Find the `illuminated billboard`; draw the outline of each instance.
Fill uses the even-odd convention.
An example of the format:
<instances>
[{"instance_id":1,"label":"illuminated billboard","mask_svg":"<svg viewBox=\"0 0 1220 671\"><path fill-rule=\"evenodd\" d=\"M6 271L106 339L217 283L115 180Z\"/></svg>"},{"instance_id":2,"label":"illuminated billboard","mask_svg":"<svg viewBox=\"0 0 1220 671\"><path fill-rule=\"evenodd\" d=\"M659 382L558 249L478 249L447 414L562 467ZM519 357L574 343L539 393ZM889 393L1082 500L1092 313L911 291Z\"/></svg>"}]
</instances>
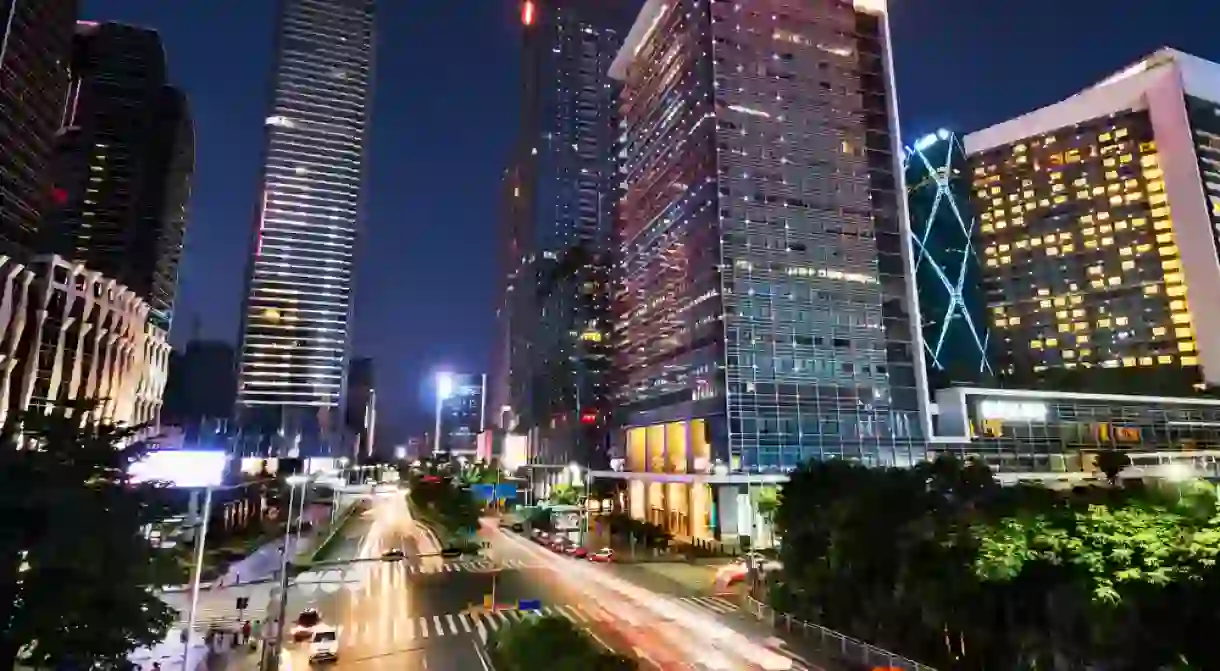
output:
<instances>
[{"instance_id":1,"label":"illuminated billboard","mask_svg":"<svg viewBox=\"0 0 1220 671\"><path fill-rule=\"evenodd\" d=\"M504 437L501 458L501 466L507 471L512 472L525 465L527 458L527 436L516 434L509 434Z\"/></svg>"},{"instance_id":2,"label":"illuminated billboard","mask_svg":"<svg viewBox=\"0 0 1220 671\"><path fill-rule=\"evenodd\" d=\"M197 488L221 485L228 462L228 455L221 451L189 450L161 450L148 453L143 460L130 464L129 474L135 482L162 481L181 488Z\"/></svg>"}]
</instances>

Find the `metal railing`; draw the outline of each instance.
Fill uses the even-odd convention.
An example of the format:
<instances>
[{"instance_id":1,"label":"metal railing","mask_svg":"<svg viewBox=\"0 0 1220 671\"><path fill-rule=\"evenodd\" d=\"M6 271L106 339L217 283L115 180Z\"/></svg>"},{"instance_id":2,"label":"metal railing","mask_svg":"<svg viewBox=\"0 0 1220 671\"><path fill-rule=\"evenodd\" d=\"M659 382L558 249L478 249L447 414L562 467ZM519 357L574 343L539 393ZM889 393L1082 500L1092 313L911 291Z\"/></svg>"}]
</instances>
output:
<instances>
[{"instance_id":1,"label":"metal railing","mask_svg":"<svg viewBox=\"0 0 1220 671\"><path fill-rule=\"evenodd\" d=\"M797 619L790 614L778 612L773 608L752 597L746 596L746 610L757 618L770 624L772 628L797 635L802 641L808 643L816 652L850 664L860 664L868 668L877 668L907 671L937 671L933 668L824 627Z\"/></svg>"}]
</instances>

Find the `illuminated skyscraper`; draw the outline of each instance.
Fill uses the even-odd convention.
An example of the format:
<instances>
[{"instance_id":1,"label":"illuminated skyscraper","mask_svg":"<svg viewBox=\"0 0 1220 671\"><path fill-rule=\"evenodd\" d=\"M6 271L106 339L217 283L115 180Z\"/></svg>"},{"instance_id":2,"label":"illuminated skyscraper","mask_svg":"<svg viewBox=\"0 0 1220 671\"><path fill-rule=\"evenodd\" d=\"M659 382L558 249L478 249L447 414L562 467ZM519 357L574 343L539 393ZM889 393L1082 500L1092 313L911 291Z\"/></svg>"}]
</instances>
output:
<instances>
[{"instance_id":1,"label":"illuminated skyscraper","mask_svg":"<svg viewBox=\"0 0 1220 671\"><path fill-rule=\"evenodd\" d=\"M150 305L150 319L163 329L170 329L184 239L194 163L194 127L186 94L169 84L165 48L157 31L123 24L80 22L77 29L72 58L72 84L62 128L57 139L53 173L61 202L49 212L40 235L39 252L61 255L126 286Z\"/></svg>"},{"instance_id":2,"label":"illuminated skyscraper","mask_svg":"<svg viewBox=\"0 0 1220 671\"><path fill-rule=\"evenodd\" d=\"M973 243L977 225L970 204L970 184L964 151L958 136L944 129L923 137L905 149L905 172L925 358L931 387L935 389L958 383L978 384L990 378L992 373L987 355L988 335L982 304L978 254Z\"/></svg>"},{"instance_id":3,"label":"illuminated skyscraper","mask_svg":"<svg viewBox=\"0 0 1220 671\"><path fill-rule=\"evenodd\" d=\"M504 299L499 311L501 332L493 374L494 410L509 404L517 420L516 430L534 435L534 457L549 464L606 460L598 448L604 446L610 409L611 268L613 211L617 196L615 165L614 83L607 74L633 18L626 0L523 0L521 4L522 56L521 124L515 155L504 181Z\"/></svg>"},{"instance_id":4,"label":"illuminated skyscraper","mask_svg":"<svg viewBox=\"0 0 1220 671\"><path fill-rule=\"evenodd\" d=\"M254 229L242 325L237 401L240 421L249 449L254 443L260 451L315 453L329 451L343 423L342 398L349 351L354 253L360 213L367 127L369 122L374 42L374 0L281 0L272 100L266 122L266 148L258 214Z\"/></svg>"},{"instance_id":5,"label":"illuminated skyscraper","mask_svg":"<svg viewBox=\"0 0 1220 671\"><path fill-rule=\"evenodd\" d=\"M620 105L624 192L617 220L622 280L616 332L627 425L626 470L664 472L671 485L632 483L632 513L643 497L678 534L702 536L709 496L721 501L722 533L736 533L735 498L726 487L711 492L694 473L781 471L806 460L842 457L879 465L905 465L923 457L926 394L911 269L886 9L881 1L798 3L779 0L724 2L648 0L610 72L624 82Z\"/></svg>"},{"instance_id":6,"label":"illuminated skyscraper","mask_svg":"<svg viewBox=\"0 0 1220 671\"><path fill-rule=\"evenodd\" d=\"M28 261L42 217L53 200L49 169L55 135L61 124L69 81L68 69L78 4L75 0L40 2L24 0L0 0L0 254Z\"/></svg>"},{"instance_id":7,"label":"illuminated skyscraper","mask_svg":"<svg viewBox=\"0 0 1220 671\"><path fill-rule=\"evenodd\" d=\"M1220 340L1205 335L1220 333L1220 147L1220 65L1165 48L1117 74L1062 101L967 136L985 286L997 372L1017 384L1086 391L1174 394L1220 383Z\"/></svg>"}]
</instances>

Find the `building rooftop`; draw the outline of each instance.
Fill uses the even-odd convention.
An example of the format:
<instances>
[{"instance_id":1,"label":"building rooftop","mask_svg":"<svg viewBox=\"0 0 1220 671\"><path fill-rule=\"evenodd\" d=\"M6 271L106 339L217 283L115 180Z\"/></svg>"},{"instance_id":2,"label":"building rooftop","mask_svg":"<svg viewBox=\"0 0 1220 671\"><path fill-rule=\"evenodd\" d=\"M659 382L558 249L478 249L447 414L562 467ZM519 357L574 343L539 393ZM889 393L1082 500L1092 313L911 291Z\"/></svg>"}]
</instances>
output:
<instances>
[{"instance_id":1,"label":"building rooftop","mask_svg":"<svg viewBox=\"0 0 1220 671\"><path fill-rule=\"evenodd\" d=\"M1092 119L1124 111L1147 108L1146 96L1160 85L1177 82L1189 95L1220 103L1220 64L1166 47L1115 73L1063 100L965 136L966 153L975 154Z\"/></svg>"}]
</instances>

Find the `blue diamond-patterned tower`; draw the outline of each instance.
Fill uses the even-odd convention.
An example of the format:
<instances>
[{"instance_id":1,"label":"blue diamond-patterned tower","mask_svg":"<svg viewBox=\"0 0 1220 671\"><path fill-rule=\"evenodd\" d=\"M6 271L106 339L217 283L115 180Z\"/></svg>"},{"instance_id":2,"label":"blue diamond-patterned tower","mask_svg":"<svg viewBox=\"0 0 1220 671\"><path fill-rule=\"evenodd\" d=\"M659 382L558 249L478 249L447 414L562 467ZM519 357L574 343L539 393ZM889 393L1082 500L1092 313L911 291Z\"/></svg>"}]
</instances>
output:
<instances>
[{"instance_id":1,"label":"blue diamond-patterned tower","mask_svg":"<svg viewBox=\"0 0 1220 671\"><path fill-rule=\"evenodd\" d=\"M980 383L993 376L988 357L988 331L982 303L979 263L974 244L976 222L970 208L969 193L970 183L964 171L966 164L964 149L957 135L945 130L923 137L905 149L904 166L913 243L912 247L922 322L922 335L930 385L935 389L957 383Z\"/></svg>"}]
</instances>

